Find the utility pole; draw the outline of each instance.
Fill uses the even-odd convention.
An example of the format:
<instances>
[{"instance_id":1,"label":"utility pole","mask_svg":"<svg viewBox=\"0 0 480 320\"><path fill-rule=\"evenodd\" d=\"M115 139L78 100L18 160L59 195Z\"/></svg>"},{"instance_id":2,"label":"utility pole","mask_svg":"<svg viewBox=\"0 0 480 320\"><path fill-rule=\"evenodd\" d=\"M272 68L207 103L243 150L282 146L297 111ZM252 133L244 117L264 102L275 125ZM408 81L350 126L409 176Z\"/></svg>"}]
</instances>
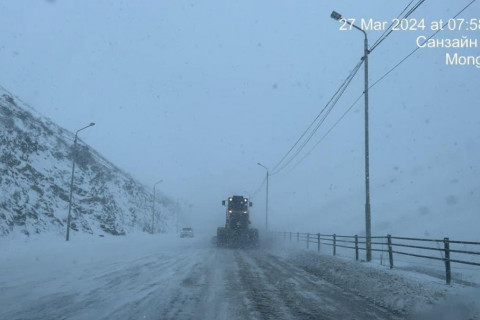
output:
<instances>
[{"instance_id":1,"label":"utility pole","mask_svg":"<svg viewBox=\"0 0 480 320\"><path fill-rule=\"evenodd\" d=\"M365 213L366 235L366 255L367 261L371 261L371 217L370 194L369 167L369 126L368 103L369 99L368 90L369 87L368 82L368 57L369 53L368 46L368 40L366 32L359 27L353 24L350 20L342 18L341 14L335 11L331 12L331 18L345 22L354 28L360 31L364 34L364 52L362 58L364 62L364 87L365 109L365 185L366 189L365 198Z\"/></svg>"},{"instance_id":2,"label":"utility pole","mask_svg":"<svg viewBox=\"0 0 480 320\"><path fill-rule=\"evenodd\" d=\"M366 230L366 247L367 261L371 261L371 218L370 195L369 165L369 116L368 112L369 108L369 95L368 88L369 90L368 79L368 56L369 52L368 47L368 40L366 32L362 30L364 34L364 77L365 75L364 84L365 112L365 175L366 195L365 208Z\"/></svg>"},{"instance_id":3,"label":"utility pole","mask_svg":"<svg viewBox=\"0 0 480 320\"><path fill-rule=\"evenodd\" d=\"M152 213L152 223L151 232L153 235L154 231L154 224L155 206L155 195L156 191L155 189L156 185L164 181L162 180L160 180L155 183L154 182L153 191L153 196Z\"/></svg>"},{"instance_id":4,"label":"utility pole","mask_svg":"<svg viewBox=\"0 0 480 320\"><path fill-rule=\"evenodd\" d=\"M179 223L178 218L178 210L176 213L176 231L177 235L179 231L178 221Z\"/></svg>"},{"instance_id":5,"label":"utility pole","mask_svg":"<svg viewBox=\"0 0 480 320\"><path fill-rule=\"evenodd\" d=\"M260 163L256 163L260 166L266 169L266 206L265 223L265 230L269 231L268 230L268 204L269 186L269 169L265 166Z\"/></svg>"},{"instance_id":6,"label":"utility pole","mask_svg":"<svg viewBox=\"0 0 480 320\"><path fill-rule=\"evenodd\" d=\"M76 149L78 136L78 133L83 130L90 127L95 125L95 123L90 123L89 125L82 128L76 131L75 135L73 148L72 163L71 183L70 184L69 206L69 208L67 220L67 224L66 241L69 241L69 235L71 220L71 211L72 205L73 187L74 179L75 165L75 161L77 153Z\"/></svg>"},{"instance_id":7,"label":"utility pole","mask_svg":"<svg viewBox=\"0 0 480 320\"><path fill-rule=\"evenodd\" d=\"M268 232L268 207L269 185L269 172L267 169L266 182L266 215L265 228Z\"/></svg>"}]
</instances>

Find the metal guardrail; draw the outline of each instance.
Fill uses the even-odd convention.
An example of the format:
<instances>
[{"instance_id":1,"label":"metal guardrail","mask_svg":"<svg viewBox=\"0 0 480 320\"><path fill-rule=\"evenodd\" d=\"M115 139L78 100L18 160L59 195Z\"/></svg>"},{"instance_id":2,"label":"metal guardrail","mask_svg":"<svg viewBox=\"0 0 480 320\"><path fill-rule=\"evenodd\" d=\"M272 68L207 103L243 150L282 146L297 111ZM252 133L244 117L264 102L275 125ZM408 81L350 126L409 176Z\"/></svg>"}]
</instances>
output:
<instances>
[{"instance_id":1,"label":"metal guardrail","mask_svg":"<svg viewBox=\"0 0 480 320\"><path fill-rule=\"evenodd\" d=\"M443 261L445 265L445 279L447 284L451 283L451 263L480 266L480 250L480 242L464 241L457 241L451 240L447 237L443 239L433 239L387 236L371 236L372 251L388 253L390 269L394 268L394 254L426 259ZM337 248L342 248L355 250L355 259L359 261L359 250L365 250L366 237L356 235L352 236L348 236L332 234L289 232L274 232L275 234L291 241L302 242L306 242L306 248L309 249L311 245L316 245L317 252L320 252L323 246L331 246L334 257L337 253ZM438 256L429 255L424 252L431 252L433 251L439 252ZM458 255L458 259L451 259L451 253ZM437 247L428 246L428 243L435 243ZM458 249L459 244L465 248ZM453 248L451 246L458 246Z\"/></svg>"}]
</instances>

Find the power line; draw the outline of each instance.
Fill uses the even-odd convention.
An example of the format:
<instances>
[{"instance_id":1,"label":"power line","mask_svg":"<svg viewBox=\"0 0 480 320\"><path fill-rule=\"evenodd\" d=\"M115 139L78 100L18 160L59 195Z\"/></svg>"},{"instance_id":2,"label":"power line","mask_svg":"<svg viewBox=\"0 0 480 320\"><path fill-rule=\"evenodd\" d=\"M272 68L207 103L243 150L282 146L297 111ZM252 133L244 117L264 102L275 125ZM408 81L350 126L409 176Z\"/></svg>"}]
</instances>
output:
<instances>
[{"instance_id":1,"label":"power line","mask_svg":"<svg viewBox=\"0 0 480 320\"><path fill-rule=\"evenodd\" d=\"M279 169L272 171L271 175L274 175L278 173L291 163L305 147L318 130L339 100L358 71L363 63L363 59L362 58L348 76L334 95L329 101L322 111L315 119L315 120L304 133L300 139L294 145L295 147L298 143L305 135L312 126L317 120L323 114L323 115L316 125L314 129L310 132L308 136L295 151L283 165L279 168L278 167L286 157L293 149L292 147L289 152L283 157L281 163L280 161L276 167ZM324 114L323 112L326 110L327 110Z\"/></svg>"},{"instance_id":2,"label":"power line","mask_svg":"<svg viewBox=\"0 0 480 320\"><path fill-rule=\"evenodd\" d=\"M342 115L327 131L312 147L299 161L295 163L295 165L291 168L287 174L294 170L312 151L323 141L338 124L353 108L357 103L363 96L363 92L350 106Z\"/></svg>"},{"instance_id":3,"label":"power line","mask_svg":"<svg viewBox=\"0 0 480 320\"><path fill-rule=\"evenodd\" d=\"M343 94L350 82L351 82L361 66L363 62L363 58L357 64L334 94L314 120L307 128L300 137L290 149L277 164L274 169L276 169L282 162L291 152L295 147L307 133L311 128L326 109L330 106L328 111L310 134L306 141L303 142L302 145L296 152L293 156L289 158L288 162L278 170L270 174L271 175L276 174L285 168L298 154L305 146L310 140L315 133ZM258 193L264 185L266 181L266 176L262 181L262 182L256 190L251 198L253 199ZM334 103L331 102L334 101Z\"/></svg>"},{"instance_id":4,"label":"power line","mask_svg":"<svg viewBox=\"0 0 480 320\"><path fill-rule=\"evenodd\" d=\"M301 140L331 102L332 102L336 95L343 87L353 73L353 70L324 108L292 147L277 164L274 169L278 167L282 162ZM354 102L315 145L311 148L309 152L296 163L293 168L286 173L289 173L310 154L313 150L338 124L355 105L363 95L363 92ZM371 85L368 87L371 89L412 55L421 47L417 47L393 67ZM278 173L290 163L298 154L305 145L305 142L300 149L296 152L294 156L290 158L286 165L276 171L272 175ZM454 19L457 17L478 0L473 0L469 3L454 16L450 19ZM410 9L406 16L410 15L426 0L420 0L414 7ZM442 27L442 28L433 33L430 37L425 40L424 43L431 39L444 29L444 27L448 24L448 20ZM370 51L370 52L384 40L391 32L386 35L378 39ZM307 141L308 142L321 124L321 122L314 131L314 133L310 135ZM411 1L406 8L410 6L413 1ZM402 13L406 10L405 8ZM344 89L342 93L343 95ZM341 93L339 97L340 99Z\"/></svg>"},{"instance_id":5,"label":"power line","mask_svg":"<svg viewBox=\"0 0 480 320\"><path fill-rule=\"evenodd\" d=\"M382 34L373 44L370 50L371 51L377 46L380 41L383 41L383 37L384 38L387 36L385 35L388 31L389 32L393 25L393 20L392 22L389 26ZM398 18L404 13L413 2L415 0L411 0L403 10L397 17Z\"/></svg>"},{"instance_id":6,"label":"power line","mask_svg":"<svg viewBox=\"0 0 480 320\"><path fill-rule=\"evenodd\" d=\"M285 159L294 149L302 139L308 132L312 127L335 98L339 94L343 90L344 92L345 85L351 81L352 74L356 73L355 69L357 66L350 72L350 73L328 102L307 128L297 140L294 144L289 150L280 160L277 164L273 167L272 172L276 172L275 171Z\"/></svg>"},{"instance_id":7,"label":"power line","mask_svg":"<svg viewBox=\"0 0 480 320\"><path fill-rule=\"evenodd\" d=\"M332 126L308 152L295 164L287 174L292 171L315 149L318 144L324 140L324 139L338 124L355 105L360 99L363 95L363 92L344 113ZM410 53L398 63L391 69L376 81L369 87L369 89L374 86L384 78L391 72L407 59L415 52L420 48L418 47ZM452 18L450 19L454 19L462 13L477 0L473 0L467 5ZM425 0L421 0L409 11L408 16L419 7L418 6L422 4ZM425 40L425 42L432 38L441 31L441 29L433 33L429 38ZM448 23L448 19L447 22L443 25L442 30ZM412 0L406 8L413 2ZM380 41L377 45L381 42Z\"/></svg>"},{"instance_id":8,"label":"power line","mask_svg":"<svg viewBox=\"0 0 480 320\"><path fill-rule=\"evenodd\" d=\"M393 23L394 25L393 19L391 23L388 27L384 32L375 42L370 49L370 53L393 32ZM404 12L408 9L413 2L415 0L411 0L410 2L402 11L397 17L397 19L405 19L409 17L425 0L420 0L401 18L400 18Z\"/></svg>"},{"instance_id":9,"label":"power line","mask_svg":"<svg viewBox=\"0 0 480 320\"><path fill-rule=\"evenodd\" d=\"M266 177L264 177L261 184L259 186L252 195L251 197L252 201L260 191L265 184L266 180Z\"/></svg>"},{"instance_id":10,"label":"power line","mask_svg":"<svg viewBox=\"0 0 480 320\"><path fill-rule=\"evenodd\" d=\"M319 145L338 124L345 117L347 113L351 111L351 110L361 98L364 94L363 92L351 105L342 115L330 128L301 159L293 166L289 172L293 171L315 148ZM370 53L387 37L392 33L393 21L388 28L384 32L374 44L370 50ZM411 15L425 0L420 0L401 18L404 19ZM411 0L407 5L397 17L398 19L410 6L414 0Z\"/></svg>"},{"instance_id":11,"label":"power line","mask_svg":"<svg viewBox=\"0 0 480 320\"><path fill-rule=\"evenodd\" d=\"M288 174L296 168L318 145L338 124L354 106L360 99L363 95L363 92L354 102L326 133L325 135L321 137L319 141L297 162L295 164L287 173ZM421 47L417 47L393 67L371 85L369 88L370 89L382 80L395 69L417 51ZM416 4L408 11L405 17L407 17L417 9L425 0L421 0ZM454 16L450 19L454 19L462 13L475 2L478 0L473 0L468 4ZM430 37L425 40L424 43L431 39L435 36L448 24L448 19L442 27L442 28L433 33ZM382 41L377 40L375 47L383 41L388 34L381 40ZM274 173L277 173L287 165L294 159L292 157L291 160L279 170ZM411 1L403 11L400 15L408 8L413 1ZM297 151L296 155L299 153Z\"/></svg>"},{"instance_id":12,"label":"power line","mask_svg":"<svg viewBox=\"0 0 480 320\"><path fill-rule=\"evenodd\" d=\"M419 46L418 46L412 51L393 67L383 75L371 85L370 84L369 89L373 87L378 83L381 81L389 74L399 66L412 55L421 47ZM441 28L433 33L430 37L426 39L423 43L424 44L429 40L431 39L441 31L447 25L449 20L454 19L462 13L475 2L478 0L473 0L468 4L454 16L450 19L445 22Z\"/></svg>"},{"instance_id":13,"label":"power line","mask_svg":"<svg viewBox=\"0 0 480 320\"><path fill-rule=\"evenodd\" d=\"M291 163L303 149L313 136L330 112L339 99L354 76L358 71L358 69L363 61L362 59L356 66L325 106L322 110L302 134L296 142L275 166L274 165L272 176L278 173ZM330 106L315 128L310 134L284 164L277 170L277 169L288 156L295 148L305 136L329 105ZM392 33L393 21L384 33L374 44L370 51L374 50L382 41ZM401 19L405 19L415 11L425 0L419 0ZM414 0L411 0L398 16L399 18L410 6ZM335 102L332 104L331 104L333 100Z\"/></svg>"},{"instance_id":14,"label":"power line","mask_svg":"<svg viewBox=\"0 0 480 320\"><path fill-rule=\"evenodd\" d=\"M323 116L316 126L314 130L310 133L308 137L296 151L281 168L271 174L275 175L291 163L298 155L303 149L313 136L318 130L321 125L324 121L345 91L347 87L353 79L363 62L362 59L356 66L349 76L348 81L344 83L343 87L341 88L340 93L335 96L327 111Z\"/></svg>"}]
</instances>

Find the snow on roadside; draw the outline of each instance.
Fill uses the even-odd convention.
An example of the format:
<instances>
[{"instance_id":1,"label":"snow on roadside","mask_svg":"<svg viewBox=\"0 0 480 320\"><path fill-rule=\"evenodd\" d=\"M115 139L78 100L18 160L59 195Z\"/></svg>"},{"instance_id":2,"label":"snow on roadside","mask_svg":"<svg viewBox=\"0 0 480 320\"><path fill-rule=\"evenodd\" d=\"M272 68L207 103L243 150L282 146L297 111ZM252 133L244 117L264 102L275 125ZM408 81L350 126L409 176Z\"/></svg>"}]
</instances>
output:
<instances>
[{"instance_id":1,"label":"snow on roadside","mask_svg":"<svg viewBox=\"0 0 480 320\"><path fill-rule=\"evenodd\" d=\"M0 244L0 288L5 289L0 296L0 317L20 313L19 318L56 318L62 312L71 316L82 310L81 316L95 305L87 305L88 300L97 295L104 311L94 310L98 312L107 312L118 306L147 295L158 286L159 277L171 279L175 284L181 281L182 274L176 269L167 266L187 259L183 253L199 242L182 241L175 235L153 235L138 233L127 236L106 236L102 238L83 234L76 234L66 243L64 236L40 234L27 238L15 237L4 238ZM145 272L149 263L159 268L166 267L161 273ZM63 302L57 307L47 307L43 305L46 301L55 301L56 297ZM122 280L117 283L109 283L117 278ZM37 316L32 316L32 312L37 312ZM112 289L117 292L107 292Z\"/></svg>"},{"instance_id":2,"label":"snow on roadside","mask_svg":"<svg viewBox=\"0 0 480 320\"><path fill-rule=\"evenodd\" d=\"M480 288L469 287L458 284L446 285L444 280L421 273L397 269L390 269L386 266L370 263L358 262L350 258L336 257L329 255L319 254L315 251L297 247L295 244L270 242L268 246L270 252L295 264L306 271L322 278L326 281L351 291L356 294L383 307L387 308L412 319L480 319Z\"/></svg>"},{"instance_id":3,"label":"snow on roadside","mask_svg":"<svg viewBox=\"0 0 480 320\"><path fill-rule=\"evenodd\" d=\"M181 241L176 234L159 234L153 235L139 232L131 234L127 237L106 235L101 237L78 233L71 235L69 243L65 241L64 235L56 234L37 234L27 238L20 235L2 239L0 243L1 270L0 277L0 284L8 278L9 281L16 279L23 281L28 281L30 277L66 272L72 274L90 267L107 268L116 262L131 261L161 252L177 252L192 245L192 242Z\"/></svg>"},{"instance_id":4,"label":"snow on roadside","mask_svg":"<svg viewBox=\"0 0 480 320\"><path fill-rule=\"evenodd\" d=\"M231 260L225 255L205 255L211 248L210 238L181 239L174 235L153 235L139 233L127 236L110 236L100 237L76 234L67 243L62 235L37 235L29 238L19 237L7 238L0 242L0 288L5 289L0 296L0 317L15 314L20 318L32 318L33 313L39 318L60 318L63 313L80 319L108 317L117 313L132 315L136 312L135 306L138 301L147 304L154 300L148 296L155 292L155 308L169 309L168 303L179 289L184 294L179 296L188 298L198 281L213 284L204 294L205 306L217 301L224 280L223 269ZM400 316L415 319L480 319L479 305L480 292L479 288L470 288L457 284L447 286L442 279L411 271L392 269L373 263L356 262L351 259L318 254L315 250L306 251L295 246L288 247L286 243L268 244L261 249L312 274L381 306L397 312ZM196 265L207 258L211 260L205 266L216 266L210 273ZM224 314L228 304L222 303L219 308L207 312ZM191 277L191 270L198 270L198 280ZM59 303L52 307L45 307L45 303ZM179 299L177 311L184 307ZM219 264L218 257L226 258ZM154 313L153 308L144 314Z\"/></svg>"}]
</instances>

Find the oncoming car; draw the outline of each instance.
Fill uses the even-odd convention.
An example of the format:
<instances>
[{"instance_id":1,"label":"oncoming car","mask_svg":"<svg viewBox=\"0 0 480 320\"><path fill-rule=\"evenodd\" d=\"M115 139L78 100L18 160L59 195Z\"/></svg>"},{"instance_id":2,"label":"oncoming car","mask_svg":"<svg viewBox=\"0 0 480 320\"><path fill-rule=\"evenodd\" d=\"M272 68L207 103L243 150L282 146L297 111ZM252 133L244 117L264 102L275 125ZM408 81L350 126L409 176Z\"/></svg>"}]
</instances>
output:
<instances>
[{"instance_id":1,"label":"oncoming car","mask_svg":"<svg viewBox=\"0 0 480 320\"><path fill-rule=\"evenodd\" d=\"M193 229L191 228L182 228L180 235L181 238L188 237L189 237L193 238L194 236Z\"/></svg>"}]
</instances>

